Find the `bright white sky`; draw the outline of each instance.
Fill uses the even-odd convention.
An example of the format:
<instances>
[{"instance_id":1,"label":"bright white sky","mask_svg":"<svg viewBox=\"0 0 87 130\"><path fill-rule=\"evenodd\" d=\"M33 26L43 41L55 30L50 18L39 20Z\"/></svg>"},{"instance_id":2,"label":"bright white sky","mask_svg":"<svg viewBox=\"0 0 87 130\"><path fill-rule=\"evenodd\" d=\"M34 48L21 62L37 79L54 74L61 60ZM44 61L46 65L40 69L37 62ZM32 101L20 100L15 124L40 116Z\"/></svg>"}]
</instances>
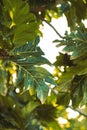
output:
<instances>
[{"instance_id":1,"label":"bright white sky","mask_svg":"<svg viewBox=\"0 0 87 130\"><path fill-rule=\"evenodd\" d=\"M45 57L52 63L55 61L56 57L57 54L58 56L58 51L59 51L57 47L56 49L56 43L52 43L52 41L56 40L54 39L59 39L58 35L56 33L48 24L44 23L44 27L40 30L43 32L43 37L42 37L40 42L40 46L45 54ZM64 35L65 31L65 30L69 31L69 28L67 26L67 21L64 15L63 17L61 17L58 19L53 19L51 23L62 36Z\"/></svg>"}]
</instances>

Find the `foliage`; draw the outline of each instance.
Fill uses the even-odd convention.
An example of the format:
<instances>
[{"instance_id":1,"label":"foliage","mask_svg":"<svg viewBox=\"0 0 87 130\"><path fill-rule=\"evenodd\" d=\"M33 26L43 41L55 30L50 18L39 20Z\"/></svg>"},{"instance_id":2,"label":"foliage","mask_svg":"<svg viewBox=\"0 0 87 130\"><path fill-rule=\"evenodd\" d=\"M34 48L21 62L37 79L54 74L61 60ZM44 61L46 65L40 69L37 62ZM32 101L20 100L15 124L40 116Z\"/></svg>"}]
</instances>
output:
<instances>
[{"instance_id":1,"label":"foliage","mask_svg":"<svg viewBox=\"0 0 87 130\"><path fill-rule=\"evenodd\" d=\"M87 66L86 55L87 57L86 40L87 35L86 28L83 26L79 26L81 27L76 27L76 30L72 32L69 34L66 33L65 36L64 40L60 40L62 41L57 45L60 46L64 46L63 51L66 53L64 54L59 53L61 54L57 57L57 61L54 64L57 66L64 66L64 73L63 71L62 75L58 81L58 84L60 84L60 87L58 87L58 89L60 88L61 90L61 86L64 91L63 87L65 88L65 92L67 88L68 89L70 90L70 93L72 101L72 105L75 107L77 107L81 102L85 102L83 103L86 104L86 90L87 74ZM69 55L67 54L72 53Z\"/></svg>"},{"instance_id":2,"label":"foliage","mask_svg":"<svg viewBox=\"0 0 87 130\"><path fill-rule=\"evenodd\" d=\"M75 0L62 0L59 1L55 0L46 0L48 1L34 0L1 0L0 3L0 130L55 130L71 130L77 128L81 130L87 127L86 121L87 113L86 115L87 107L87 64L87 29L84 25L82 20L86 19L87 15L86 16L87 10L86 8L87 4L87 0L80 0L79 2ZM60 37L61 38L54 41L58 43L57 47L63 46L63 51L59 53L53 66L55 67L55 72L56 73L52 74L42 66L45 64L52 66L48 59L46 59L44 53L41 49L39 45L40 39L40 33L39 27L43 21L49 24ZM68 26L72 29L70 33L66 32L64 36L61 36L57 31L50 23L52 18L57 18L63 15L61 14L65 14L68 22ZM79 115L74 119L68 117L67 107L79 112ZM60 124L60 117L66 120L65 124ZM78 109L78 108L85 105L85 110ZM81 120L82 126L79 124Z\"/></svg>"},{"instance_id":3,"label":"foliage","mask_svg":"<svg viewBox=\"0 0 87 130\"><path fill-rule=\"evenodd\" d=\"M87 1L85 0L79 0L79 2L76 0L71 0L67 1L69 0L63 0L65 1L61 4L60 9L61 14L63 14L64 13L66 17L68 22L68 27L69 25L71 29L75 29L73 28L77 25L75 24L80 24L82 20L86 19L87 17L86 12L87 14L87 7L86 9L87 3Z\"/></svg>"}]
</instances>

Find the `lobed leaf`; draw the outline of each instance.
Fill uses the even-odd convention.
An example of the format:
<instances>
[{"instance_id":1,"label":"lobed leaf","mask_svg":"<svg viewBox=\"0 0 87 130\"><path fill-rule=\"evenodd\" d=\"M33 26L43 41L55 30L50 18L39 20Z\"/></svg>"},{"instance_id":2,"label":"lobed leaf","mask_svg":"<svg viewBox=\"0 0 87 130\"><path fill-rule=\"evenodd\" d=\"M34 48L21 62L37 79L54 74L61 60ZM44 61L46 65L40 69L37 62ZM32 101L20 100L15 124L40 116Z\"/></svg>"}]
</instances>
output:
<instances>
[{"instance_id":1,"label":"lobed leaf","mask_svg":"<svg viewBox=\"0 0 87 130\"><path fill-rule=\"evenodd\" d=\"M49 64L50 66L50 62L42 55L44 54L40 48L39 46L38 48L39 41L39 37L37 36L35 40L31 42L29 42L24 45L20 47L18 47L14 49L12 50L14 51L11 51L9 60L14 63L17 67L17 76L16 80L15 85L19 86L21 85L22 92L24 92L28 90L29 90L30 93L31 89L34 89L36 93L37 91L37 96L40 100L43 104L44 103L48 95L49 89L48 85L47 84L47 83L55 85L56 84L55 81L54 82L52 75L44 68L40 66L44 64Z\"/></svg>"}]
</instances>

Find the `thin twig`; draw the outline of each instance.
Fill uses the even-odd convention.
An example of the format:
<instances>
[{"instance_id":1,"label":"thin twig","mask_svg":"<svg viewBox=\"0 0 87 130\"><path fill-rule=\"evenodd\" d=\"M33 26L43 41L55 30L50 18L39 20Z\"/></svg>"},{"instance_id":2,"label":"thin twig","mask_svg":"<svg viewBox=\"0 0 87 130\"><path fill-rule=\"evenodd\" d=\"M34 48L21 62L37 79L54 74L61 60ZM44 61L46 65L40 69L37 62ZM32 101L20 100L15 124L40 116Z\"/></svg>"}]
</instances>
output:
<instances>
[{"instance_id":1,"label":"thin twig","mask_svg":"<svg viewBox=\"0 0 87 130\"><path fill-rule=\"evenodd\" d=\"M48 22L48 21L41 17L40 18L40 19L49 25L56 33L60 38L64 39L66 37L61 36L59 32L55 29L53 25Z\"/></svg>"}]
</instances>

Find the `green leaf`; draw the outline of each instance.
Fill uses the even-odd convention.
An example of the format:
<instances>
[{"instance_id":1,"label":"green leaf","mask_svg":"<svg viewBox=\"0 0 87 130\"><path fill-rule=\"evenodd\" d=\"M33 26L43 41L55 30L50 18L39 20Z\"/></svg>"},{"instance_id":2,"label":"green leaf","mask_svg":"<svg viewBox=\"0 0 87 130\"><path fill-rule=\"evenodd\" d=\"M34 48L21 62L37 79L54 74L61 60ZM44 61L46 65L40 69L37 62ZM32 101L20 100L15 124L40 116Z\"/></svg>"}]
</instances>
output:
<instances>
[{"instance_id":1,"label":"green leaf","mask_svg":"<svg viewBox=\"0 0 87 130\"><path fill-rule=\"evenodd\" d=\"M6 81L7 80L2 77L0 77L0 94L4 96L6 96L8 88L7 90L7 88Z\"/></svg>"},{"instance_id":2,"label":"green leaf","mask_svg":"<svg viewBox=\"0 0 87 130\"><path fill-rule=\"evenodd\" d=\"M63 51L69 54L70 51L71 53L71 59L75 59L85 55L87 55L87 43L86 45L87 41L87 32L85 27L83 26L79 27L76 27L75 31L74 31L69 34L65 34L65 38L64 39L60 41L61 42L57 44L60 44L57 46L64 46Z\"/></svg>"},{"instance_id":3,"label":"green leaf","mask_svg":"<svg viewBox=\"0 0 87 130\"><path fill-rule=\"evenodd\" d=\"M73 79L71 83L70 90L71 88L71 94L72 104L75 108L76 107L79 105L83 98L84 93L83 88L84 90L83 86L84 88L83 84L85 79L85 75L79 75L81 76L77 75L73 78Z\"/></svg>"},{"instance_id":4,"label":"green leaf","mask_svg":"<svg viewBox=\"0 0 87 130\"><path fill-rule=\"evenodd\" d=\"M22 24L22 25L20 25L20 28L15 29L15 33L14 33L14 39L13 39L13 42L16 46L20 46L29 41L30 41L35 38L36 34L35 30L37 30L37 23L35 22L29 24ZM21 29L20 29L21 28Z\"/></svg>"},{"instance_id":5,"label":"green leaf","mask_svg":"<svg viewBox=\"0 0 87 130\"><path fill-rule=\"evenodd\" d=\"M48 122L47 127L49 130L50 130L50 128L53 130L53 129L58 130L62 130L61 126L60 128L60 123L59 125L57 121L52 121L54 122Z\"/></svg>"},{"instance_id":6,"label":"green leaf","mask_svg":"<svg viewBox=\"0 0 87 130\"><path fill-rule=\"evenodd\" d=\"M43 56L43 52L42 51L38 45L39 41L39 37L36 37L36 39L34 41L26 43L26 44L20 47L18 47L14 49L13 50L10 54L10 56L9 60L17 66L17 79L16 81L18 82L19 86L21 85L22 91L23 92L27 91L28 89L31 94L31 90L33 89L34 91L34 93L35 95L37 91L37 97L41 100L42 104L46 99L47 95L48 97L49 88L47 84L47 83L51 84L56 85L55 81L53 80L53 76L44 68L40 66L44 64L49 64L50 66L50 62ZM21 84L19 84L20 82ZM40 94L41 92L41 96ZM31 55L28 55L29 54Z\"/></svg>"},{"instance_id":7,"label":"green leaf","mask_svg":"<svg viewBox=\"0 0 87 130\"><path fill-rule=\"evenodd\" d=\"M27 74L25 79L24 80L24 90L28 90L32 87L34 86L34 79Z\"/></svg>"},{"instance_id":8,"label":"green leaf","mask_svg":"<svg viewBox=\"0 0 87 130\"><path fill-rule=\"evenodd\" d=\"M19 84L23 79L24 71L20 68L19 67L18 72L16 82L16 84Z\"/></svg>"},{"instance_id":9,"label":"green leaf","mask_svg":"<svg viewBox=\"0 0 87 130\"><path fill-rule=\"evenodd\" d=\"M40 99L41 103L44 103L48 95L49 89L49 87L43 82L45 81L40 81L39 85L38 85L36 90L37 92L37 97Z\"/></svg>"},{"instance_id":10,"label":"green leaf","mask_svg":"<svg viewBox=\"0 0 87 130\"><path fill-rule=\"evenodd\" d=\"M60 7L59 8L61 14L62 14L69 10L70 6L71 5L67 2L62 2Z\"/></svg>"},{"instance_id":11,"label":"green leaf","mask_svg":"<svg viewBox=\"0 0 87 130\"><path fill-rule=\"evenodd\" d=\"M40 40L39 36L37 36L36 39L30 42L25 43L23 46L15 48L10 52L10 55L19 55L25 57L32 56L30 55L37 56L44 55L43 51L41 49L38 45Z\"/></svg>"},{"instance_id":12,"label":"green leaf","mask_svg":"<svg viewBox=\"0 0 87 130\"><path fill-rule=\"evenodd\" d=\"M30 12L28 3L21 0L13 0L15 1L9 0L4 0L4 4L5 8L3 10L3 18L4 20L2 24L4 24L5 27L9 28L9 31L6 33L5 34L6 36L5 37L12 43L10 44L14 44L14 47L20 46L25 44L27 42L32 40L36 37L38 28L38 23L37 23L35 15L31 13ZM9 34L11 35L8 35Z\"/></svg>"},{"instance_id":13,"label":"green leaf","mask_svg":"<svg viewBox=\"0 0 87 130\"><path fill-rule=\"evenodd\" d=\"M87 46L83 44L83 45L80 46L76 48L72 54L71 59L75 59L80 57L86 54L87 52Z\"/></svg>"},{"instance_id":14,"label":"green leaf","mask_svg":"<svg viewBox=\"0 0 87 130\"><path fill-rule=\"evenodd\" d=\"M70 93L59 93L57 97L57 103L60 105L64 105L65 106L69 105L70 99Z\"/></svg>"},{"instance_id":15,"label":"green leaf","mask_svg":"<svg viewBox=\"0 0 87 130\"><path fill-rule=\"evenodd\" d=\"M33 57L29 56L31 57L23 59L19 59L15 62L18 64L25 66L33 64L38 65L49 63L49 62L46 58L42 57L38 56L40 57L36 57L38 58L31 56Z\"/></svg>"},{"instance_id":16,"label":"green leaf","mask_svg":"<svg viewBox=\"0 0 87 130\"><path fill-rule=\"evenodd\" d=\"M25 20L28 20L29 14L28 16L29 12L29 8L28 3L26 3L21 0L13 0L15 1L8 0L4 0L5 8L6 12L7 10L9 14L10 19L11 17L12 22L14 22L14 27L17 23L17 25L28 21ZM21 16L24 16L25 18L24 20Z\"/></svg>"},{"instance_id":17,"label":"green leaf","mask_svg":"<svg viewBox=\"0 0 87 130\"><path fill-rule=\"evenodd\" d=\"M72 105L74 108L78 107L80 103L82 101L83 95L82 97L83 92L82 94L82 89L78 88L77 88L74 93L72 99Z\"/></svg>"},{"instance_id":18,"label":"green leaf","mask_svg":"<svg viewBox=\"0 0 87 130\"><path fill-rule=\"evenodd\" d=\"M86 104L87 104L87 78L86 78L83 84L83 93L84 91L82 103L83 105Z\"/></svg>"},{"instance_id":19,"label":"green leaf","mask_svg":"<svg viewBox=\"0 0 87 130\"><path fill-rule=\"evenodd\" d=\"M39 80L38 81L41 79L43 79L49 83L49 81L47 81L47 78L49 78L49 75L51 79L52 75L44 68L36 66L35 68L30 68L30 70L34 76L35 77Z\"/></svg>"},{"instance_id":20,"label":"green leaf","mask_svg":"<svg viewBox=\"0 0 87 130\"><path fill-rule=\"evenodd\" d=\"M25 118L30 115L33 110L38 106L39 106L39 103L38 102L30 101L26 106L22 108L22 113L24 118Z\"/></svg>"},{"instance_id":21,"label":"green leaf","mask_svg":"<svg viewBox=\"0 0 87 130\"><path fill-rule=\"evenodd\" d=\"M45 77L45 81L51 84L56 86L57 85L52 76L53 75L49 75Z\"/></svg>"},{"instance_id":22,"label":"green leaf","mask_svg":"<svg viewBox=\"0 0 87 130\"><path fill-rule=\"evenodd\" d=\"M59 53L59 56L56 57L56 62L53 64L56 66L72 66L73 64L72 60L70 60L70 55L66 54L68 53L62 54L64 53Z\"/></svg>"},{"instance_id":23,"label":"green leaf","mask_svg":"<svg viewBox=\"0 0 87 130\"><path fill-rule=\"evenodd\" d=\"M6 71L1 70L0 79L0 93L2 96L6 96L8 90L7 85L7 75Z\"/></svg>"}]
</instances>

